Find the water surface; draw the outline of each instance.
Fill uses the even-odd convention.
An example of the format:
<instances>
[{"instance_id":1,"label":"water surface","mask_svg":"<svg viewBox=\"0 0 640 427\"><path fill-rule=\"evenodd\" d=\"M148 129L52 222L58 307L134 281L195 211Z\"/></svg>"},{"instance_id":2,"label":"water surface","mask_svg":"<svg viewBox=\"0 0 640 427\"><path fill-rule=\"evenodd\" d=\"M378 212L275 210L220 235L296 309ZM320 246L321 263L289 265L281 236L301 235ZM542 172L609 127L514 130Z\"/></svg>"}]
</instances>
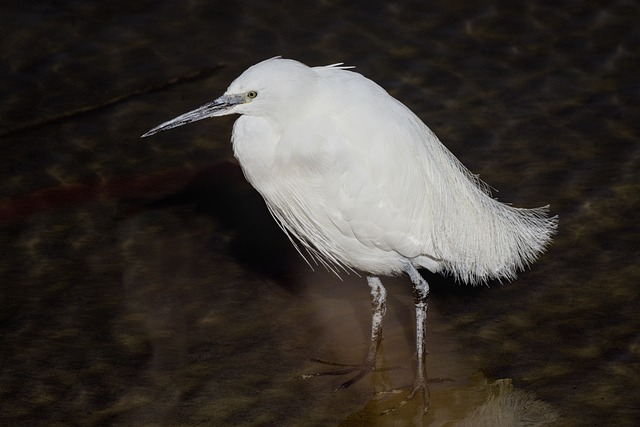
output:
<instances>
[{"instance_id":1,"label":"water surface","mask_svg":"<svg viewBox=\"0 0 640 427\"><path fill-rule=\"evenodd\" d=\"M481 417L501 415L506 426L528 417L536 425L556 418L555 425L636 425L640 415L640 347L638 295L640 112L638 4L628 1L506 2L306 2L204 2L92 2L71 0L62 2L9 2L0 18L2 65L0 72L0 250L1 344L0 419L4 425L407 425L482 424ZM157 124L216 98L245 67L277 54L315 65L344 61L377 82L415 111L465 164L497 190L498 199L528 208L548 204L560 218L560 230L549 252L513 283L473 289L433 275L428 327L429 375L454 380L432 385L433 406L425 419L411 403L393 415L378 415L399 397L376 399L373 393L411 383L414 345L411 291L407 278L387 279L390 296L381 364L402 368L373 374L345 391L332 392L345 378L323 377L302 381L298 376L323 369L312 358L357 364L365 354L369 324L368 290L364 278L311 271L282 235L233 160L229 140L233 118L212 119L142 140L137 137Z\"/></svg>"}]
</instances>

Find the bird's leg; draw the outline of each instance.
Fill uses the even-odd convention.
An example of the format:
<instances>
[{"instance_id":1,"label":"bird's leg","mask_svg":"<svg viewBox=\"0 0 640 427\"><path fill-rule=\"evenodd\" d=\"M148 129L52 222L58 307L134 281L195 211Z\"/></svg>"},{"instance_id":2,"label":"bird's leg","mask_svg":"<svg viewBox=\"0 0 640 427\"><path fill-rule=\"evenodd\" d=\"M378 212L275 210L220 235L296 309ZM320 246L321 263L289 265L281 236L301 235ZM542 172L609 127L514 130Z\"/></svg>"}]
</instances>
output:
<instances>
[{"instance_id":1,"label":"bird's leg","mask_svg":"<svg viewBox=\"0 0 640 427\"><path fill-rule=\"evenodd\" d=\"M383 318L386 312L386 298L387 292L381 281L378 277L371 276L367 276L367 282L371 289L372 324L371 329L371 335L367 357L362 365L346 365L328 362L317 359L312 359L317 362L334 366L341 366L343 369L331 371L320 372L308 375L303 375L302 378L304 379L322 375L342 375L358 371L357 375L340 385L335 391L349 387L369 373L375 370L377 352L382 338L382 324Z\"/></svg>"},{"instance_id":2,"label":"bird's leg","mask_svg":"<svg viewBox=\"0 0 640 427\"><path fill-rule=\"evenodd\" d=\"M382 324L383 318L386 312L386 290L379 278L372 276L367 276L367 282L371 289L372 324L370 341L368 353L364 363L361 368L359 373L353 378L342 384L338 389L343 389L348 387L375 369L376 361L376 356L382 337Z\"/></svg>"},{"instance_id":3,"label":"bird's leg","mask_svg":"<svg viewBox=\"0 0 640 427\"><path fill-rule=\"evenodd\" d=\"M415 397L417 393L422 392L424 401L424 412L428 410L430 402L430 395L427 378L425 361L426 355L426 324L429 290L429 286L427 282L410 262L406 262L404 266L405 271L409 276L413 284L413 291L416 316L416 341L417 363L417 370L414 381L413 389L406 398L392 408L383 412L383 414L392 412L403 406Z\"/></svg>"},{"instance_id":4,"label":"bird's leg","mask_svg":"<svg viewBox=\"0 0 640 427\"><path fill-rule=\"evenodd\" d=\"M427 281L423 278L412 264L407 263L406 270L413 284L414 301L416 313L416 341L417 363L417 371L414 383L414 388L409 397L411 398L418 391L422 389L424 393L425 411L429 408L429 389L427 384L426 361L426 326L428 305L429 287Z\"/></svg>"},{"instance_id":5,"label":"bird's leg","mask_svg":"<svg viewBox=\"0 0 640 427\"><path fill-rule=\"evenodd\" d=\"M367 281L371 289L372 324L370 345L366 361L366 364L369 364L373 369L375 366L376 356L382 337L382 324L384 316L386 312L386 299L387 291L378 277L368 276Z\"/></svg>"}]
</instances>

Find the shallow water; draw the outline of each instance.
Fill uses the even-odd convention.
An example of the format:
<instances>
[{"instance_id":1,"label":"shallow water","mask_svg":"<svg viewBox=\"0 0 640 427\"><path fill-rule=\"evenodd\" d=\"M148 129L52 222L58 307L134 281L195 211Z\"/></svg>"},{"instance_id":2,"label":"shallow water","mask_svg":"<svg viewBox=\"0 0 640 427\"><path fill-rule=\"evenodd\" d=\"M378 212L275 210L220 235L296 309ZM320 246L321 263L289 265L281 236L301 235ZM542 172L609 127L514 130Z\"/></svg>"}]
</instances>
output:
<instances>
[{"instance_id":1,"label":"shallow water","mask_svg":"<svg viewBox=\"0 0 640 427\"><path fill-rule=\"evenodd\" d=\"M0 94L0 258L1 338L0 424L6 425L410 425L513 425L554 420L557 426L636 425L640 416L639 250L640 60L639 5L631 1L593 2L392 2L280 2L187 2L177 9L174 2L79 2L7 3L0 18ZM143 140L137 137L157 124L217 97L246 66L278 54L315 65L344 61L377 82L414 110L467 166L500 192L496 196L517 206L549 205L560 218L560 230L549 252L512 284L470 289L438 276L427 275L432 287L428 323L429 375L453 380L431 385L432 407L424 419L412 403L391 415L379 415L403 396L372 394L410 384L413 373L413 311L409 281L402 278L386 279L390 296L383 341L383 366L400 368L375 373L345 391L331 392L347 378L325 376L303 381L299 376L325 369L311 358L358 364L366 352L369 318L368 288L363 277L345 276L341 280L319 268L312 272L283 236L233 160L229 140L233 117L204 121Z\"/></svg>"}]
</instances>

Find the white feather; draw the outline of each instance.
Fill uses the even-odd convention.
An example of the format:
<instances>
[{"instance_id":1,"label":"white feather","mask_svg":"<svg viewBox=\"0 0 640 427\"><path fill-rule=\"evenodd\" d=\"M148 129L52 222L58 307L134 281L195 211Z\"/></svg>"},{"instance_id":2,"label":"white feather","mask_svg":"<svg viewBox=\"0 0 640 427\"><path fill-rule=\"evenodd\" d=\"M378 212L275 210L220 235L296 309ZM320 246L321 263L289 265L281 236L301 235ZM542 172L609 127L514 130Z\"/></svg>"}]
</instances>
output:
<instances>
[{"instance_id":1,"label":"white feather","mask_svg":"<svg viewBox=\"0 0 640 427\"><path fill-rule=\"evenodd\" d=\"M505 205L490 197L488 187L467 170L441 143L425 124L407 108L372 81L337 64L329 66L310 68L296 61L274 58L251 67L229 86L228 94L255 90L258 94L255 100L236 109L244 114L235 122L232 139L235 153L249 181L261 193L274 217L289 236L299 240L315 260L334 271L355 269L374 274L396 274L402 272L405 260L435 272L447 272L464 282L475 283L494 278L512 279L544 250L555 230L557 219L547 217L547 208L521 209Z\"/></svg>"}]
</instances>

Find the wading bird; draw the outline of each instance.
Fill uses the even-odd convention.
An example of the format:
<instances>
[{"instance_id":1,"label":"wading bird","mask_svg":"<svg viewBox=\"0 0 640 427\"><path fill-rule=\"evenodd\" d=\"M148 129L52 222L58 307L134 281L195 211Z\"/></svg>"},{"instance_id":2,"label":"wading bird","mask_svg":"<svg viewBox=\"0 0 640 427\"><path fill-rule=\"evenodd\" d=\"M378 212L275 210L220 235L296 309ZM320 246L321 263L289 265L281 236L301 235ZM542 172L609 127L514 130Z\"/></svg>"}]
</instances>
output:
<instances>
[{"instance_id":1,"label":"wading bird","mask_svg":"<svg viewBox=\"0 0 640 427\"><path fill-rule=\"evenodd\" d=\"M365 361L356 377L343 384L344 388L375 368L375 358L382 334L382 321L386 308L386 291L378 276L407 274L413 283L416 317L417 370L413 387L405 402L422 390L427 410L429 397L425 365L426 320L429 286L417 268L451 275L460 281L475 284L492 279L514 279L517 272L533 262L549 243L557 225L557 217L548 218L548 207L529 209L516 208L499 202L491 197L488 187L464 167L415 114L375 83L339 63L320 67L309 67L297 61L275 57L252 66L234 80L223 95L211 102L153 128L144 137L205 118L240 113L233 127L232 138L233 149L247 179L263 197L272 215L302 255L302 248L313 258L335 272L357 270L365 272L371 292L373 314L370 347Z\"/></svg>"}]
</instances>

